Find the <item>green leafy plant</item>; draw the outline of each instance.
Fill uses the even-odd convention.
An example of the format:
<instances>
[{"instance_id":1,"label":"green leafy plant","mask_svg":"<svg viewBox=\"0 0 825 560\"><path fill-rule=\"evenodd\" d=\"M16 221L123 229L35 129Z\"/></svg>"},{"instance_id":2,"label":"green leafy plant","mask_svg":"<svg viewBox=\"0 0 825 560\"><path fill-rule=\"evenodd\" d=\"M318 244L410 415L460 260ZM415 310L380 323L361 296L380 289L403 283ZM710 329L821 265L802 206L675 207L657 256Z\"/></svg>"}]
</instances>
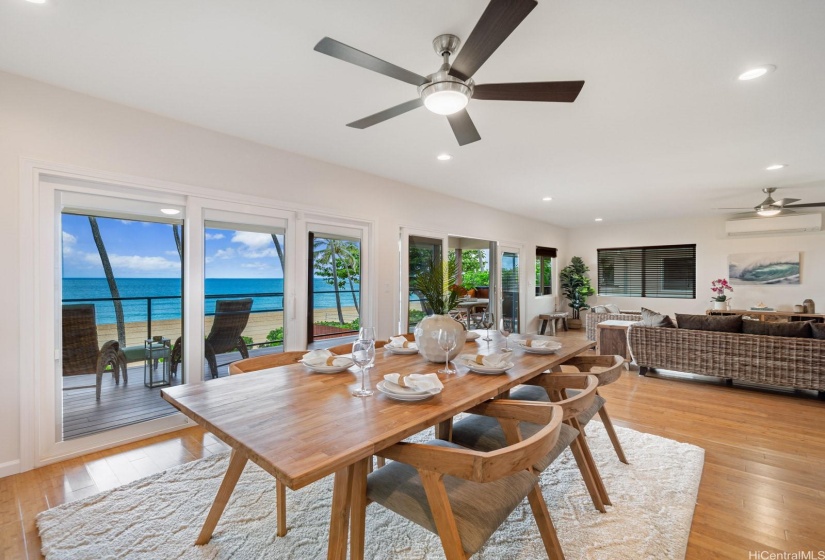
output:
<instances>
[{"instance_id":1,"label":"green leafy plant","mask_svg":"<svg viewBox=\"0 0 825 560\"><path fill-rule=\"evenodd\" d=\"M246 336L241 336L242 339L247 346L252 345L254 342L252 337Z\"/></svg>"},{"instance_id":2,"label":"green leafy plant","mask_svg":"<svg viewBox=\"0 0 825 560\"><path fill-rule=\"evenodd\" d=\"M284 327L279 327L278 329L272 330L267 334L266 339L270 344L262 344L261 347L269 347L278 346L283 344L284 334Z\"/></svg>"},{"instance_id":3,"label":"green leafy plant","mask_svg":"<svg viewBox=\"0 0 825 560\"><path fill-rule=\"evenodd\" d=\"M413 278L411 289L418 291L421 298L425 300L434 314L446 314L457 306L459 294L449 288L455 284L456 278L456 267L454 262L443 263L438 259L430 259Z\"/></svg>"},{"instance_id":4,"label":"green leafy plant","mask_svg":"<svg viewBox=\"0 0 825 560\"><path fill-rule=\"evenodd\" d=\"M560 285L563 296L568 300L568 304L573 310L572 315L574 319L579 319L581 310L590 308L586 303L587 298L595 294L595 290L591 287L590 278L585 274L590 270L580 257L575 256L571 258L571 263L563 268L560 273Z\"/></svg>"},{"instance_id":5,"label":"green leafy plant","mask_svg":"<svg viewBox=\"0 0 825 560\"><path fill-rule=\"evenodd\" d=\"M316 321L312 324L324 326L337 327L343 329L358 331L360 328L360 318L356 318L352 321L343 323L335 321Z\"/></svg>"}]
</instances>

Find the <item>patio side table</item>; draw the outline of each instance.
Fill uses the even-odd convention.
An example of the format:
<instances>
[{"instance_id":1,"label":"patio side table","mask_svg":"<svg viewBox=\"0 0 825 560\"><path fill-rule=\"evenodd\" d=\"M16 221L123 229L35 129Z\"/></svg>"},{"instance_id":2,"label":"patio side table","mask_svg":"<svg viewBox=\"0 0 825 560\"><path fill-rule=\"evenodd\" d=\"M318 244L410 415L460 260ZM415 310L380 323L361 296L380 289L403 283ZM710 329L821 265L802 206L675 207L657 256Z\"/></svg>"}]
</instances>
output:
<instances>
[{"instance_id":1,"label":"patio side table","mask_svg":"<svg viewBox=\"0 0 825 560\"><path fill-rule=\"evenodd\" d=\"M144 340L144 353L145 357L144 370L144 382L145 386L150 388L161 387L170 385L171 342L170 339L159 336Z\"/></svg>"}]
</instances>

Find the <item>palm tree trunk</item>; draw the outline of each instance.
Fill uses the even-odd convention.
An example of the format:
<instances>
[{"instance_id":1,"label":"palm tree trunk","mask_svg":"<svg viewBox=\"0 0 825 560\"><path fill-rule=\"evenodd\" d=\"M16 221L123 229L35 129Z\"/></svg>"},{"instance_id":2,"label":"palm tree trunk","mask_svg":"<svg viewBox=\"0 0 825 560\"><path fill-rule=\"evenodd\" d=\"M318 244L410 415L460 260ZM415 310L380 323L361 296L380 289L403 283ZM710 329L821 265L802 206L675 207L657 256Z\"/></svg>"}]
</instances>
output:
<instances>
[{"instance_id":1,"label":"palm tree trunk","mask_svg":"<svg viewBox=\"0 0 825 560\"><path fill-rule=\"evenodd\" d=\"M125 326L122 303L118 298L120 297L119 292L114 276L107 252L100 233L96 218L92 216L88 216L95 244L98 250L101 261L113 301L116 318L118 338L119 343L125 346L126 341Z\"/></svg>"},{"instance_id":2,"label":"palm tree trunk","mask_svg":"<svg viewBox=\"0 0 825 560\"><path fill-rule=\"evenodd\" d=\"M177 223L172 225L173 233L177 250L182 263L183 255L182 244L180 232L180 227Z\"/></svg>"},{"instance_id":3,"label":"palm tree trunk","mask_svg":"<svg viewBox=\"0 0 825 560\"><path fill-rule=\"evenodd\" d=\"M331 242L332 255L333 283L336 301L339 323L343 324L344 322L340 293L338 285L337 266L337 252L334 239Z\"/></svg>"}]
</instances>

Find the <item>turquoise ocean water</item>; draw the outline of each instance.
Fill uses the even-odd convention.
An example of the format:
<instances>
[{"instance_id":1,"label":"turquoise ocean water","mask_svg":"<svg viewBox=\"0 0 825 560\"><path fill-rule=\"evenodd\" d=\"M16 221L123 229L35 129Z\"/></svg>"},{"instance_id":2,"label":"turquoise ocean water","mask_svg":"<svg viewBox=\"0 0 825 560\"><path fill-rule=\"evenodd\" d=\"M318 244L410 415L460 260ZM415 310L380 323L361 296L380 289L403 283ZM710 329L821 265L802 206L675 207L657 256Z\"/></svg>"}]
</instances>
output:
<instances>
[{"instance_id":1,"label":"turquoise ocean water","mask_svg":"<svg viewBox=\"0 0 825 560\"><path fill-rule=\"evenodd\" d=\"M179 279L166 279L123 278L117 280L120 298L140 298L122 301L125 322L142 322L147 320L148 312L147 298L153 298L151 304L151 320L178 319L181 315L181 283ZM207 279L205 285L207 314L214 314L215 300L246 296L250 294L268 294L253 297L253 312L274 311L283 310L283 278L269 279ZM78 303L99 298L110 299L111 295L105 278L64 278L62 287L64 303ZM336 300L333 287L322 280L314 279L315 308L336 308ZM115 323L114 306L111 301L94 301L97 324ZM341 303L343 307L353 306L353 293L341 290ZM356 292L355 296L357 302L360 295ZM65 300L82 300L77 302L70 302Z\"/></svg>"}]
</instances>

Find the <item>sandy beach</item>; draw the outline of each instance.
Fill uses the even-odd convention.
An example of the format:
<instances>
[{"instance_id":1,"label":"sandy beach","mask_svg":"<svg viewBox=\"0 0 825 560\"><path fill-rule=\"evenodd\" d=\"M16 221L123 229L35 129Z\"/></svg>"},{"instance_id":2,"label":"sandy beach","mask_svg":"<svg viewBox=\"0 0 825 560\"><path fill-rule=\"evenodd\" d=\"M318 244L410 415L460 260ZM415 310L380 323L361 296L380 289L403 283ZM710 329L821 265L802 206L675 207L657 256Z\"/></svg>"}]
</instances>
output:
<instances>
[{"instance_id":1,"label":"sandy beach","mask_svg":"<svg viewBox=\"0 0 825 560\"><path fill-rule=\"evenodd\" d=\"M283 326L283 311L256 313L250 314L249 320L243 336L251 337L254 343L266 342L266 338L269 332ZM174 342L181 334L182 330L180 319L160 320L152 321L152 336L160 335ZM147 322L133 322L126 324L126 346L133 346L142 345L147 336ZM110 340L117 340L117 329L115 324L103 324L98 326L98 337L101 343ZM338 321L338 316L336 308L315 309L314 316L314 321ZM358 313L354 307L342 307L344 320L348 322L358 317ZM214 317L209 315L205 319L205 333L210 331Z\"/></svg>"}]
</instances>

